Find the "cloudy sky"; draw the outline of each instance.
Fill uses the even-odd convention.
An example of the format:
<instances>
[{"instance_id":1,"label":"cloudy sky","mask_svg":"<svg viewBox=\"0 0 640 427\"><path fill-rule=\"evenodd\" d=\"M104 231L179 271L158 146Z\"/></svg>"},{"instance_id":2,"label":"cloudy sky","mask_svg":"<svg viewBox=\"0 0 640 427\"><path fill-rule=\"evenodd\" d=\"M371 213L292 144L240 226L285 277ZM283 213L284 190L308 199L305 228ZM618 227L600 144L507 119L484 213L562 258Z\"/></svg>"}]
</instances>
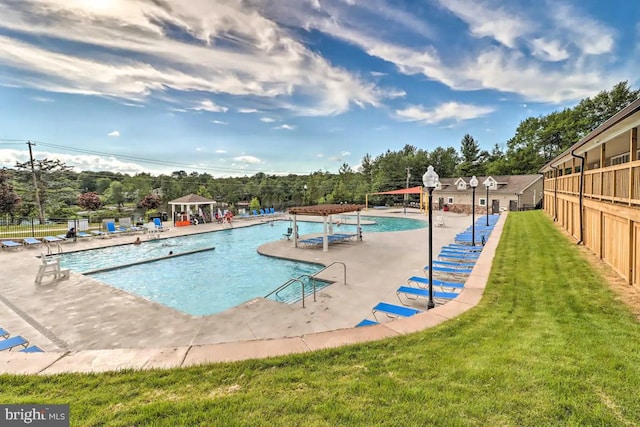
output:
<instances>
[{"instance_id":1,"label":"cloudy sky","mask_svg":"<svg viewBox=\"0 0 640 427\"><path fill-rule=\"evenodd\" d=\"M505 144L522 119L571 106L626 79L634 89L640 82L640 1L629 0L203 0L0 0L0 167L29 159L26 140L36 141L35 157L59 158L80 170L165 173L177 170L206 172L216 176L252 175L257 172L306 174L320 170L334 172L345 162L356 169L366 152L374 156L411 144L426 150L451 146L459 150L462 137L468 132L486 149Z\"/></svg>"}]
</instances>

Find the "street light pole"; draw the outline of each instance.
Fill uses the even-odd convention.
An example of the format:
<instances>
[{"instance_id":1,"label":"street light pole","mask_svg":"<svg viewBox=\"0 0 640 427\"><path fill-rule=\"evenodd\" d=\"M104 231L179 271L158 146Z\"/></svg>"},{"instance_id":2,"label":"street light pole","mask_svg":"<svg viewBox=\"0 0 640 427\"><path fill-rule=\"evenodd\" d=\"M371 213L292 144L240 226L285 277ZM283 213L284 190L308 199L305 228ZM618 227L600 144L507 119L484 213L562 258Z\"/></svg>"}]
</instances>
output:
<instances>
[{"instance_id":1,"label":"street light pole","mask_svg":"<svg viewBox=\"0 0 640 427\"><path fill-rule=\"evenodd\" d=\"M303 187L303 206L306 206L306 193L307 187L306 183Z\"/></svg>"},{"instance_id":2,"label":"street light pole","mask_svg":"<svg viewBox=\"0 0 640 427\"><path fill-rule=\"evenodd\" d=\"M434 170L433 166L429 165L427 171L423 176L423 183L428 191L428 220L429 234L428 243L429 277L429 298L427 306L427 309L431 309L435 307L435 304L433 300L433 279L432 275L433 269L433 251L432 244L433 246L432 231L432 193L438 184L438 175Z\"/></svg>"},{"instance_id":3,"label":"street light pole","mask_svg":"<svg viewBox=\"0 0 640 427\"><path fill-rule=\"evenodd\" d=\"M471 205L472 211L472 246L475 246L475 191L478 184L478 181L475 175L471 178L471 179L469 183L472 188L472 207Z\"/></svg>"},{"instance_id":4,"label":"street light pole","mask_svg":"<svg viewBox=\"0 0 640 427\"><path fill-rule=\"evenodd\" d=\"M486 225L488 228L489 224L489 193L490 183L488 179L486 180L485 180L484 184L486 187Z\"/></svg>"}]
</instances>

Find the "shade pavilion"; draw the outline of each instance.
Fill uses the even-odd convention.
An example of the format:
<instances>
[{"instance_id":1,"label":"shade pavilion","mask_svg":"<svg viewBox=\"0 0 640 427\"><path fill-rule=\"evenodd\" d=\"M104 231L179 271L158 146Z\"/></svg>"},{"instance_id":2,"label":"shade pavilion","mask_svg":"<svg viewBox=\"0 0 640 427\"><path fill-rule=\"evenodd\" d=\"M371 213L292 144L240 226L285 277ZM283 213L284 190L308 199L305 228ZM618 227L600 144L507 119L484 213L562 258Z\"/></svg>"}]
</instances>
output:
<instances>
[{"instance_id":1,"label":"shade pavilion","mask_svg":"<svg viewBox=\"0 0 640 427\"><path fill-rule=\"evenodd\" d=\"M323 220L323 251L328 251L328 247L329 225L331 221L331 216L337 214L355 212L357 213L357 231L359 239L361 234L360 211L365 207L361 205L351 204L324 204L326 205L321 205L297 207L292 207L288 209L288 213L293 215L293 237L294 247L298 247L298 236L296 231L297 229L297 215L308 216L320 216Z\"/></svg>"},{"instance_id":2,"label":"shade pavilion","mask_svg":"<svg viewBox=\"0 0 640 427\"><path fill-rule=\"evenodd\" d=\"M202 207L209 207L210 220L214 215L214 205L219 204L215 200L209 199L195 194L191 194L171 201L167 204L171 205L172 218L176 219L176 206L179 206L179 212L183 212L190 213L191 207L195 207L195 211L200 214L204 212ZM181 221L176 220L176 226L183 224L177 224L177 222L186 222L185 225L189 225L189 217L185 219L181 217Z\"/></svg>"}]
</instances>

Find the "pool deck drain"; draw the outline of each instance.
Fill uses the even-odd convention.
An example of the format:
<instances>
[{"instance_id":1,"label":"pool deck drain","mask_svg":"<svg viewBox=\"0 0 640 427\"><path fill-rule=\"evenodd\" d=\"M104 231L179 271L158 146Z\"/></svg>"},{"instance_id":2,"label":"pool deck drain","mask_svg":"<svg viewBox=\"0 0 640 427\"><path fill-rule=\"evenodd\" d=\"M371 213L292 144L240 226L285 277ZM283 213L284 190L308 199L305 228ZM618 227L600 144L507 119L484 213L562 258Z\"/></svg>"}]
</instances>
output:
<instances>
[{"instance_id":1,"label":"pool deck drain","mask_svg":"<svg viewBox=\"0 0 640 427\"><path fill-rule=\"evenodd\" d=\"M259 251L268 255L328 265L336 261L347 264L347 284L343 283L343 268L336 266L324 272L322 278L337 282L318 293L317 303L308 298L304 309L300 304L288 305L257 298L224 312L209 316L191 316L103 284L87 276L72 273L70 279L53 284L35 285L34 280L39 264L39 251L27 249L1 253L2 269L0 312L1 326L15 335L21 335L45 350L42 354L0 353L0 372L12 373L49 374L64 372L97 372L128 369L168 368L214 362L239 360L303 352L374 340L431 327L470 309L481 299L504 220L504 215L498 222L460 296L444 305L413 317L362 328L352 327L364 318L371 318L371 308L381 301L397 303L395 290L411 276L421 274L427 258L427 228L409 231L366 234L364 240L332 245L327 252L311 248L293 248L293 242L283 239L262 245ZM445 219L447 227L433 227L434 257L441 247L453 241L456 234L470 225L471 216L448 213ZM64 245L66 251L85 249L125 243L130 236L120 236L109 239L95 239ZM208 224L195 227L172 228L160 236L167 237L224 229L220 224ZM407 213L374 211L371 215L425 218L413 209ZM254 225L257 219L236 222L235 227Z\"/></svg>"}]
</instances>

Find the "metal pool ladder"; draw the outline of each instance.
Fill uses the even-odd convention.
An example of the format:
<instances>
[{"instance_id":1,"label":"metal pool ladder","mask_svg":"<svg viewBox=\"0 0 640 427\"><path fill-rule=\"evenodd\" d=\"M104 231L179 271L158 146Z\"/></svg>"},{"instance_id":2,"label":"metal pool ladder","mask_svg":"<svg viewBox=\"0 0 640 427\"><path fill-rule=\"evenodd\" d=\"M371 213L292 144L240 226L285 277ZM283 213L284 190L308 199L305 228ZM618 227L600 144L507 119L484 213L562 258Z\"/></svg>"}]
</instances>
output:
<instances>
[{"instance_id":1,"label":"metal pool ladder","mask_svg":"<svg viewBox=\"0 0 640 427\"><path fill-rule=\"evenodd\" d=\"M347 269L346 264L342 262L337 261L330 264L312 275L305 274L300 276L296 278L292 278L269 293L263 298L267 298L273 295L277 295L282 291L295 283L299 283L301 286L302 303L302 307L305 308L305 288L304 283L302 280L304 277L310 279L313 285L313 297L314 303L316 300L316 276L329 268L335 264L340 264L343 266L344 280L344 285L348 284L347 283Z\"/></svg>"}]
</instances>

